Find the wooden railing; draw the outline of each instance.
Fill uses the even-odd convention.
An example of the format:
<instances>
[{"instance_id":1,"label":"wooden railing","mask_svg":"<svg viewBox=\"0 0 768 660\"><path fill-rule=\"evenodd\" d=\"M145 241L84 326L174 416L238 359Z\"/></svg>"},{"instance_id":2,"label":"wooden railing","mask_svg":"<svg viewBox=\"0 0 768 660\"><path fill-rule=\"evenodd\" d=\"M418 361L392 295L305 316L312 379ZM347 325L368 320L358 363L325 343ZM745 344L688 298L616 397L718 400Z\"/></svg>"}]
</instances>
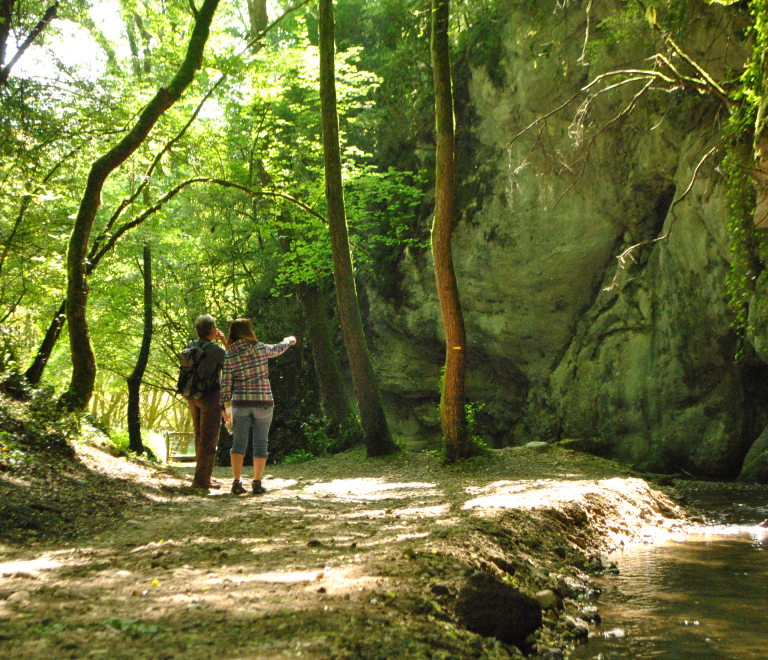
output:
<instances>
[{"instance_id":1,"label":"wooden railing","mask_svg":"<svg viewBox=\"0 0 768 660\"><path fill-rule=\"evenodd\" d=\"M194 432L177 432L169 431L165 433L166 445L166 463L175 462L194 461L196 457L195 451Z\"/></svg>"}]
</instances>

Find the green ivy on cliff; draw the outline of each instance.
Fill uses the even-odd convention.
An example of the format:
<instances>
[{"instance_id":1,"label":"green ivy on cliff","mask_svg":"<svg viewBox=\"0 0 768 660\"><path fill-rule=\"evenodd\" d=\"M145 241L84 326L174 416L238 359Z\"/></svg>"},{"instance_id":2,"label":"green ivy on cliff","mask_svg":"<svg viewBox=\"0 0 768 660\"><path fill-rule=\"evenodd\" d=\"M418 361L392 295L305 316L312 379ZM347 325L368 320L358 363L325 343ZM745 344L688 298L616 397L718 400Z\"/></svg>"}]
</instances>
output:
<instances>
[{"instance_id":1,"label":"green ivy on cliff","mask_svg":"<svg viewBox=\"0 0 768 660\"><path fill-rule=\"evenodd\" d=\"M762 232L756 229L754 223L754 213L756 200L755 189L751 174L755 164L753 141L759 108L765 95L764 62L768 48L768 0L751 0L750 5L751 23L747 32L753 39L752 53L746 64L741 80L742 85L735 91L736 100L740 101L737 111L733 113L726 128L726 137L728 141L727 154L723 162L723 169L727 177L729 210L728 229L731 269L726 281L729 295L729 305L735 317L733 327L740 331L747 331L749 302L754 292L757 279L764 269L763 256L765 252L766 240ZM732 3L715 0L723 4Z\"/></svg>"}]
</instances>

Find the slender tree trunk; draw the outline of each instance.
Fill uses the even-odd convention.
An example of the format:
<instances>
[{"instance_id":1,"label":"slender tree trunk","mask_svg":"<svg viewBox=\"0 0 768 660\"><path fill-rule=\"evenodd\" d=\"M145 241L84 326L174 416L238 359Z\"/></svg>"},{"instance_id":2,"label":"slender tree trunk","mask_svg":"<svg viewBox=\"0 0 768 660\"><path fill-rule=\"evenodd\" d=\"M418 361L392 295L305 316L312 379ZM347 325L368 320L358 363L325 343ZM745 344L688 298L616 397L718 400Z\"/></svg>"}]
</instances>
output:
<instances>
[{"instance_id":1,"label":"slender tree trunk","mask_svg":"<svg viewBox=\"0 0 768 660\"><path fill-rule=\"evenodd\" d=\"M31 385L37 385L40 380L66 320L66 302L64 301L57 310L50 324L33 362L25 373L25 377Z\"/></svg>"},{"instance_id":2,"label":"slender tree trunk","mask_svg":"<svg viewBox=\"0 0 768 660\"><path fill-rule=\"evenodd\" d=\"M6 85L12 68L30 46L57 15L59 1L56 0L53 5L48 8L36 26L30 32L25 39L23 43L19 45L14 55L6 65L4 62L6 53L8 32L0 29L0 38L2 38L2 51L0 52L4 66L0 66L0 86ZM14 3L4 0L0 5L0 19L4 20L12 18L11 14ZM7 25L10 27L10 21ZM8 15L6 18L6 11Z\"/></svg>"},{"instance_id":3,"label":"slender tree trunk","mask_svg":"<svg viewBox=\"0 0 768 660\"><path fill-rule=\"evenodd\" d=\"M310 341L315 369L319 384L324 412L331 425L331 431L336 432L354 413L345 392L338 358L333 341L327 315L320 288L317 284L309 284L302 282L298 288L298 297L303 309L306 326Z\"/></svg>"},{"instance_id":4,"label":"slender tree trunk","mask_svg":"<svg viewBox=\"0 0 768 660\"><path fill-rule=\"evenodd\" d=\"M342 184L335 81L333 0L319 0L320 87L325 170L325 189L328 211L328 221L333 260L335 285L342 330L349 360L367 449L368 456L381 456L397 451L397 446L391 438L383 408L381 397L364 335L355 286L352 261L349 245Z\"/></svg>"},{"instance_id":5,"label":"slender tree trunk","mask_svg":"<svg viewBox=\"0 0 768 660\"><path fill-rule=\"evenodd\" d=\"M145 245L143 251L144 312L143 334L141 347L135 368L127 380L128 390L128 400L127 417L129 437L129 450L141 455L144 451L141 435L140 400L140 390L143 377L149 358L153 326L153 307L151 261L151 249L149 245Z\"/></svg>"},{"instance_id":6,"label":"slender tree trunk","mask_svg":"<svg viewBox=\"0 0 768 660\"><path fill-rule=\"evenodd\" d=\"M0 0L0 68L4 67L7 50L7 42L12 26L13 8L16 0Z\"/></svg>"},{"instance_id":7,"label":"slender tree trunk","mask_svg":"<svg viewBox=\"0 0 768 660\"><path fill-rule=\"evenodd\" d=\"M755 163L753 171L753 180L756 192L756 205L754 219L756 225L764 229L768 228L768 53L763 53L761 68L762 85L755 126L755 132L753 146ZM768 28L768 20L761 18L764 24L763 29Z\"/></svg>"},{"instance_id":8,"label":"slender tree trunk","mask_svg":"<svg viewBox=\"0 0 768 660\"><path fill-rule=\"evenodd\" d=\"M193 80L195 73L202 65L204 48L208 38L210 25L219 0L205 0L201 8L196 12L195 23L184 60L167 88L160 88L154 97L145 107L131 131L114 147L93 163L70 238L67 254L67 294L66 311L73 366L73 372L68 390L62 395L61 403L66 410L85 410L92 393L96 374L95 359L90 341L86 316L88 287L85 270L91 231L95 216L101 203L101 190L108 176L126 160L144 141L160 116L174 104Z\"/></svg>"},{"instance_id":9,"label":"slender tree trunk","mask_svg":"<svg viewBox=\"0 0 768 660\"><path fill-rule=\"evenodd\" d=\"M436 196L435 213L431 236L433 257L438 293L446 336L446 358L440 405L442 431L444 436L447 462L453 462L471 455L471 445L468 440L464 394L466 361L466 334L453 262L451 240L456 217L454 179L454 129L448 32L450 11L450 0L432 0L432 60L434 77L437 149L436 158Z\"/></svg>"}]
</instances>

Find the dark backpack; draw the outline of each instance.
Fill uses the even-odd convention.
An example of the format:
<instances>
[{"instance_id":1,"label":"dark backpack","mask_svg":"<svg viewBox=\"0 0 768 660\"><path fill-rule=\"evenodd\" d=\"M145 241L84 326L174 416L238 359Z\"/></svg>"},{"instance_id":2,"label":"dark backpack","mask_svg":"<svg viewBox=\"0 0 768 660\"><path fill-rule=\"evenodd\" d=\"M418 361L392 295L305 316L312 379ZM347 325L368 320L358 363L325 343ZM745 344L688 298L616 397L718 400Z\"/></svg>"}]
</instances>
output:
<instances>
[{"instance_id":1,"label":"dark backpack","mask_svg":"<svg viewBox=\"0 0 768 660\"><path fill-rule=\"evenodd\" d=\"M205 360L207 355L204 349L209 342L192 341L178 354L180 368L175 392L187 398L199 399L214 385L215 373L213 378L203 378L202 373Z\"/></svg>"}]
</instances>

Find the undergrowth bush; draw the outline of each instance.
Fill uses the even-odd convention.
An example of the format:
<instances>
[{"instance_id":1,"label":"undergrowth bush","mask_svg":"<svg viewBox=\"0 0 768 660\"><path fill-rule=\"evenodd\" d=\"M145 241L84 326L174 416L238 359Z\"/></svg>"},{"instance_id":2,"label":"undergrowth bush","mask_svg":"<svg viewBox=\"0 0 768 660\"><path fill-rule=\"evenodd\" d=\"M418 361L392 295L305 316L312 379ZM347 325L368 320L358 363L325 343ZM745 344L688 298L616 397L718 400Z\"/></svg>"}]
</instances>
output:
<instances>
[{"instance_id":1,"label":"undergrowth bush","mask_svg":"<svg viewBox=\"0 0 768 660\"><path fill-rule=\"evenodd\" d=\"M128 428L113 429L108 430L107 435L110 441L107 447L111 454L120 457L134 456L138 455L129 450L130 441ZM152 462L159 463L160 461L148 444L149 438L149 431L141 430L142 440L145 452L141 455Z\"/></svg>"},{"instance_id":2,"label":"undergrowth bush","mask_svg":"<svg viewBox=\"0 0 768 660\"><path fill-rule=\"evenodd\" d=\"M292 437L293 443L287 447L285 442L278 446L275 457L271 448L270 453L275 461L290 464L300 463L315 458L339 453L349 449L363 441L362 432L359 421L354 415L334 429L326 418L312 414L300 425L300 433Z\"/></svg>"},{"instance_id":3,"label":"undergrowth bush","mask_svg":"<svg viewBox=\"0 0 768 660\"><path fill-rule=\"evenodd\" d=\"M0 395L0 466L0 470L10 471L35 462L35 455L46 454L55 457L73 458L75 454L70 441L79 433L79 421L76 415L63 412L55 403L53 387L43 387L36 389L27 389L28 401L20 401L14 392L13 396Z\"/></svg>"}]
</instances>

